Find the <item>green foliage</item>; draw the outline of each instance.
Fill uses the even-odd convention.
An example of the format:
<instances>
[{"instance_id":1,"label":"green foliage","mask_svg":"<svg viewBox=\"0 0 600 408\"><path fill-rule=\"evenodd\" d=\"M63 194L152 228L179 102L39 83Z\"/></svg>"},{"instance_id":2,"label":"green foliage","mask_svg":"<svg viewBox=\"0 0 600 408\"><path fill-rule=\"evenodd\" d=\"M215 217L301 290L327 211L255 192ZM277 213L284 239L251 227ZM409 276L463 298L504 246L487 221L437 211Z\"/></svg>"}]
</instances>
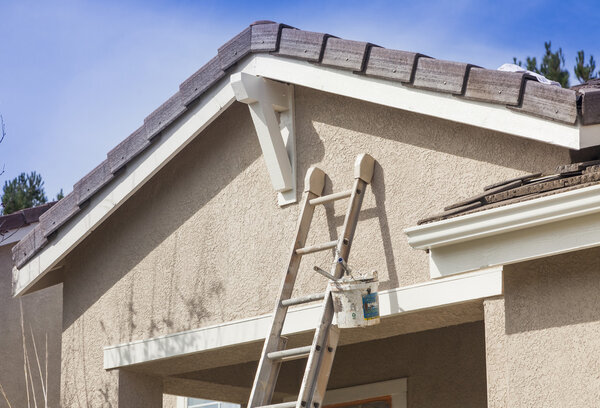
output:
<instances>
[{"instance_id":1,"label":"green foliage","mask_svg":"<svg viewBox=\"0 0 600 408\"><path fill-rule=\"evenodd\" d=\"M565 60L561 47L556 52L552 52L550 41L544 43L545 49L545 53L538 69L536 57L527 57L526 62L526 69L533 72L540 74L549 79L558 82L561 86L565 88L569 86L569 73L565 66ZM514 63L522 67L522 62L517 60L516 58L513 58Z\"/></svg>"},{"instance_id":2,"label":"green foliage","mask_svg":"<svg viewBox=\"0 0 600 408\"><path fill-rule=\"evenodd\" d=\"M57 194L54 200L55 201L60 201L63 197L64 199L64 193L62 187L59 192Z\"/></svg>"},{"instance_id":3,"label":"green foliage","mask_svg":"<svg viewBox=\"0 0 600 408\"><path fill-rule=\"evenodd\" d=\"M574 72L578 80L583 83L589 80L597 77L597 74L594 72L596 67L595 62L593 55L590 55L589 63L585 65L585 55L583 49L577 52L576 63L574 67Z\"/></svg>"},{"instance_id":4,"label":"green foliage","mask_svg":"<svg viewBox=\"0 0 600 408\"><path fill-rule=\"evenodd\" d=\"M539 73L537 67L537 61L535 57L532 58L527 56L525 69L534 72ZM522 61L517 61L516 57L513 57L513 63L522 67L523 65Z\"/></svg>"},{"instance_id":5,"label":"green foliage","mask_svg":"<svg viewBox=\"0 0 600 408\"><path fill-rule=\"evenodd\" d=\"M47 198L44 191L44 183L40 175L34 171L29 174L22 173L10 181L6 181L3 188L2 203L3 208L2 213L6 215L23 209L39 205L47 202Z\"/></svg>"},{"instance_id":6,"label":"green foliage","mask_svg":"<svg viewBox=\"0 0 600 408\"><path fill-rule=\"evenodd\" d=\"M543 75L548 79L553 80L561 84L561 86L565 88L569 86L569 73L565 66L565 60L561 47L556 52L552 52L551 47L551 42L546 42L545 45L546 52L541 63L539 73Z\"/></svg>"}]
</instances>

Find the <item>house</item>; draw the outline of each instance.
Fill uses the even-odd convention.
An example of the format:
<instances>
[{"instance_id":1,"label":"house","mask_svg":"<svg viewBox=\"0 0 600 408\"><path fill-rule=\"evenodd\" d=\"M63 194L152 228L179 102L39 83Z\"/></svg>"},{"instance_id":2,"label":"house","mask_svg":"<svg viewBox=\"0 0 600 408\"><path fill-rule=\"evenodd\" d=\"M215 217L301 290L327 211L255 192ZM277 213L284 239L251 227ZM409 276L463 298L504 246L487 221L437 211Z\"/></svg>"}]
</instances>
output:
<instances>
[{"instance_id":1,"label":"house","mask_svg":"<svg viewBox=\"0 0 600 408\"><path fill-rule=\"evenodd\" d=\"M592 85L575 90L542 84L525 73L502 72L298 29L262 20L251 25L219 49L217 55L192 76L130 136L108 153L107 159L76 183L72 192L40 217L40 223L14 247L13 294L18 297L62 283L62 321L60 395L62 406L160 407L174 405L173 395L246 404L277 294L288 262L308 170L315 165L327 173L323 194L346 190L352 185L354 157L366 152L376 160L348 261L355 270L378 270L381 323L374 327L342 330L323 404L399 407L449 407L594 406L600 398L598 351L598 212L596 167L600 141L600 92ZM283 329L289 348L310 344L321 305L315 303L291 309ZM345 210L344 202L316 207L308 244L337 240ZM311 269L331 265L333 253L326 251L303 256L294 296L323 292L327 281ZM296 401L305 360L295 360L282 365L272 403Z\"/></svg>"},{"instance_id":2,"label":"house","mask_svg":"<svg viewBox=\"0 0 600 408\"><path fill-rule=\"evenodd\" d=\"M9 215L0 216L0 373L0 407L6 407L8 400L12 407L26 407L28 396L32 403L34 398L41 403L47 398L49 406L58 406L60 399L60 377L62 294L61 285L56 285L19 298L12 298L12 259L11 248L38 224L40 216L52 206L54 202L22 210ZM42 371L42 381L37 364L39 360ZM25 362L25 354L29 359L29 366ZM35 398L31 391L35 389ZM26 380L25 373L28 368Z\"/></svg>"}]
</instances>

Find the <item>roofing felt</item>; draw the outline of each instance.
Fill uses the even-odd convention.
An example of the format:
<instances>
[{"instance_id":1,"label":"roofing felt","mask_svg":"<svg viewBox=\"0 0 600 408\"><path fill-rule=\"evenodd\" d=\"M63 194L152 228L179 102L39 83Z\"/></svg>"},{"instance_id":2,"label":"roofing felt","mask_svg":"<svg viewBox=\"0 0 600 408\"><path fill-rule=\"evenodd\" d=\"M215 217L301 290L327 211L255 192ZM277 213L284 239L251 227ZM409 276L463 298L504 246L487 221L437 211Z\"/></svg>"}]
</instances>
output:
<instances>
[{"instance_id":1,"label":"roofing felt","mask_svg":"<svg viewBox=\"0 0 600 408\"><path fill-rule=\"evenodd\" d=\"M445 207L443 212L419 221L419 225L451 218L542 197L586 187L600 183L600 160L589 161L558 166L555 174L547 175L540 173L528 174L484 187L482 193Z\"/></svg>"},{"instance_id":2,"label":"roofing felt","mask_svg":"<svg viewBox=\"0 0 600 408\"><path fill-rule=\"evenodd\" d=\"M449 94L466 99L501 105L518 112L573 125L579 120L584 125L600 123L600 89L583 87L576 90L541 84L524 73L505 72L485 69L466 63L439 60L417 53L383 48L369 43L338 38L329 34L304 31L282 24L269 21L259 21L252 24L218 49L217 55L181 84L177 92L147 117L140 127L108 153L106 159L74 185L73 191L40 217L40 223L13 248L13 259L17 268L21 267L46 245L52 234L78 212L92 196L114 179L115 173L151 145L158 135L201 98L203 94L230 71L234 65L251 53L267 53L278 57L298 59L324 66L350 71L354 74L394 81L410 87Z\"/></svg>"}]
</instances>

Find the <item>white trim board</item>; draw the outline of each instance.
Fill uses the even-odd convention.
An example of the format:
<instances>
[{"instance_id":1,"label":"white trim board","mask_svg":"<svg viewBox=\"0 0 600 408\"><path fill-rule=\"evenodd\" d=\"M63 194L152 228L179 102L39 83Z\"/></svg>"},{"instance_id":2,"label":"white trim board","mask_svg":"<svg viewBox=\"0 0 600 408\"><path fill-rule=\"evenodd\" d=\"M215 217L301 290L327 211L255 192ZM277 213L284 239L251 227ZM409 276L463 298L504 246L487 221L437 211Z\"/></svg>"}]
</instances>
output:
<instances>
[{"instance_id":1,"label":"white trim board","mask_svg":"<svg viewBox=\"0 0 600 408\"><path fill-rule=\"evenodd\" d=\"M246 343L263 340L270 329L271 314L255 317L144 340L104 347L104 369L111 369L158 360L183 356ZM502 267L487 270L380 292L380 315L384 317L481 299L502 294ZM291 334L309 331L315 327L320 315L321 303L289 310L282 334Z\"/></svg>"},{"instance_id":2,"label":"white trim board","mask_svg":"<svg viewBox=\"0 0 600 408\"><path fill-rule=\"evenodd\" d=\"M274 80L302 86L400 109L553 144L573 149L577 149L600 144L600 125L582 127L578 125L572 126L538 118L511 110L502 105L495 105L457 98L451 95L412 88L397 83L354 74L350 72L315 65L307 62L260 54L255 54L240 62L234 70ZM224 78L201 97L200 102L164 131L160 140L152 145L126 166L125 171L105 188L91 198L90 204L59 229L56 236L44 248L19 270L13 270L15 284L13 290L16 296L24 294L46 273L59 265L63 258L95 229L228 107L236 99L228 78Z\"/></svg>"},{"instance_id":3,"label":"white trim board","mask_svg":"<svg viewBox=\"0 0 600 408\"><path fill-rule=\"evenodd\" d=\"M497 265L504 265L593 247L600 246L600 185L592 186L462 216L406 229L409 243L415 249L430 249L430 273L433 278L471 271Z\"/></svg>"}]
</instances>

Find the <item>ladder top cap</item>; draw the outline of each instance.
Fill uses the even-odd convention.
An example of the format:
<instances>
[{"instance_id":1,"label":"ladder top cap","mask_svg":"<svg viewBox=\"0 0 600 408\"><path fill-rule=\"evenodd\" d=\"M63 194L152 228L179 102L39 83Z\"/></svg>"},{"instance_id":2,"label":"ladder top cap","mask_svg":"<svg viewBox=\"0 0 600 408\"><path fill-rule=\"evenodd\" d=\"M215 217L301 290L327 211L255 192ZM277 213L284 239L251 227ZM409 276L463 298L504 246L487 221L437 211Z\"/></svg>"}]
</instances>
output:
<instances>
[{"instance_id":1,"label":"ladder top cap","mask_svg":"<svg viewBox=\"0 0 600 408\"><path fill-rule=\"evenodd\" d=\"M322 170L317 167L312 166L308 170L305 179L304 192L311 192L319 197L322 193L324 188L325 180L325 174Z\"/></svg>"},{"instance_id":2,"label":"ladder top cap","mask_svg":"<svg viewBox=\"0 0 600 408\"><path fill-rule=\"evenodd\" d=\"M370 183L373 175L374 166L375 162L374 158L368 154L364 153L358 155L355 162L354 171L354 179L359 178L368 184Z\"/></svg>"}]
</instances>

